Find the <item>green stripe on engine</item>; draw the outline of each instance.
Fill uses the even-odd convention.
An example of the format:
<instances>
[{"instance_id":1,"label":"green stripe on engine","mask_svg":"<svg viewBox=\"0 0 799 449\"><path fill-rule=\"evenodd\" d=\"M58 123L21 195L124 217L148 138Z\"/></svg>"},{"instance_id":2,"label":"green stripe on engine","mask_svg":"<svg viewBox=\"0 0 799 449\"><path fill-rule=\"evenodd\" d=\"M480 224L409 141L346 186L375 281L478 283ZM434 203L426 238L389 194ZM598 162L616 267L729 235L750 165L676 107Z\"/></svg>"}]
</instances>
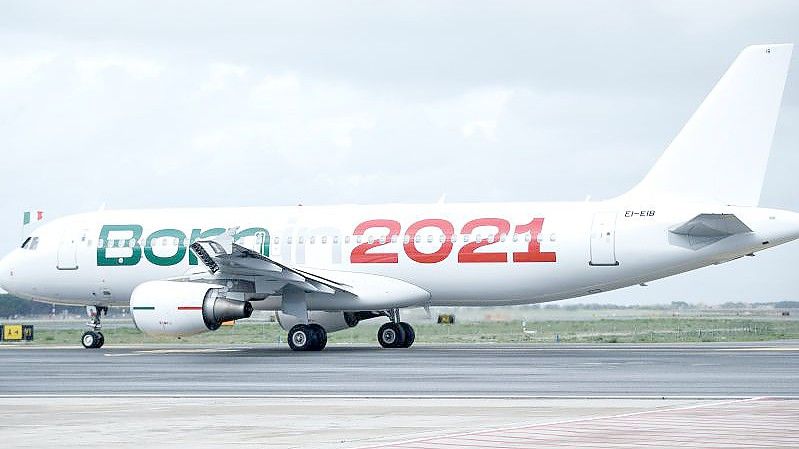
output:
<instances>
[{"instance_id":1,"label":"green stripe on engine","mask_svg":"<svg viewBox=\"0 0 799 449\"><path fill-rule=\"evenodd\" d=\"M139 306L131 308L134 310L154 310L154 306Z\"/></svg>"}]
</instances>

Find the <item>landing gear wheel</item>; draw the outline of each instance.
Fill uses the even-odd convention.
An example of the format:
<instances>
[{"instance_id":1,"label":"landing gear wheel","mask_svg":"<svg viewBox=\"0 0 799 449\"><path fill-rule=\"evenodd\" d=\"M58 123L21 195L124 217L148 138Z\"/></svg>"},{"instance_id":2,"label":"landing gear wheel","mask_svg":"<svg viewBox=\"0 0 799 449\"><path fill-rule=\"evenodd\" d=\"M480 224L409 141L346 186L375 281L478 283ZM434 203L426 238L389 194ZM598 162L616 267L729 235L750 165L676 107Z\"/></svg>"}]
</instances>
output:
<instances>
[{"instance_id":1,"label":"landing gear wheel","mask_svg":"<svg viewBox=\"0 0 799 449\"><path fill-rule=\"evenodd\" d=\"M108 307L106 306L93 305L95 306L86 306L86 312L90 320L87 324L91 330L84 333L81 338L81 342L84 348L91 349L103 347L104 341L104 335L100 332L101 326L101 322L100 317L107 314Z\"/></svg>"},{"instance_id":2,"label":"landing gear wheel","mask_svg":"<svg viewBox=\"0 0 799 449\"><path fill-rule=\"evenodd\" d=\"M397 324L399 324L405 332L405 339L403 343L400 347L404 348L408 348L412 346L415 340L415 332L413 328L409 323L405 322L401 322Z\"/></svg>"},{"instance_id":3,"label":"landing gear wheel","mask_svg":"<svg viewBox=\"0 0 799 449\"><path fill-rule=\"evenodd\" d=\"M288 334L288 343L291 349L295 351L306 351L311 348L316 336L316 333L309 329L308 325L298 324L291 328Z\"/></svg>"},{"instance_id":4,"label":"landing gear wheel","mask_svg":"<svg viewBox=\"0 0 799 449\"><path fill-rule=\"evenodd\" d=\"M309 330L316 334L315 340L316 344L309 349L311 350L320 351L326 347L327 341L327 333L325 329L321 325L314 323L308 325Z\"/></svg>"},{"instance_id":5,"label":"landing gear wheel","mask_svg":"<svg viewBox=\"0 0 799 449\"><path fill-rule=\"evenodd\" d=\"M405 331L402 326L397 323L390 322L384 324L379 328L377 337L380 345L385 348L397 348L402 347L406 338Z\"/></svg>"},{"instance_id":6,"label":"landing gear wheel","mask_svg":"<svg viewBox=\"0 0 799 449\"><path fill-rule=\"evenodd\" d=\"M83 334L81 341L82 345L87 349L94 348L99 348L103 345L104 341L104 336L99 332L92 331L88 331Z\"/></svg>"}]
</instances>

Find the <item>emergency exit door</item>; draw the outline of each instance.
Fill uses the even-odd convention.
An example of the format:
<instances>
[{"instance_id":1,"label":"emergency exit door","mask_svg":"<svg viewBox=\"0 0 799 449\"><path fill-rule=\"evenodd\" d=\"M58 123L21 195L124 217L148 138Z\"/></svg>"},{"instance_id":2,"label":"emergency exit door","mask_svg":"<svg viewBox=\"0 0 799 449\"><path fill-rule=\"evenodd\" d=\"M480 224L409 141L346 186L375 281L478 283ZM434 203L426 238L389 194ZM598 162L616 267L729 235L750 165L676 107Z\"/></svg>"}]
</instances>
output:
<instances>
[{"instance_id":1,"label":"emergency exit door","mask_svg":"<svg viewBox=\"0 0 799 449\"><path fill-rule=\"evenodd\" d=\"M615 248L616 212L599 212L594 215L592 224L590 246L591 259L588 265L595 266L617 266L619 263L616 258Z\"/></svg>"}]
</instances>

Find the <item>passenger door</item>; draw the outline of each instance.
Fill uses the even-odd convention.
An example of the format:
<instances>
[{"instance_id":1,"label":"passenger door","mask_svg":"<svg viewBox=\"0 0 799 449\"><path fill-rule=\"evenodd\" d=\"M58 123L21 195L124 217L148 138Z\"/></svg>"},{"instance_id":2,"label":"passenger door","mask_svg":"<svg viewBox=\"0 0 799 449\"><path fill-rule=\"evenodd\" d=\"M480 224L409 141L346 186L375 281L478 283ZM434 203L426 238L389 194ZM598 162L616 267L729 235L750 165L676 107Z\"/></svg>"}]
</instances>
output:
<instances>
[{"instance_id":1,"label":"passenger door","mask_svg":"<svg viewBox=\"0 0 799 449\"><path fill-rule=\"evenodd\" d=\"M64 232L58 248L57 257L57 268L60 270L77 270L78 268L77 254L79 245L85 242L87 230L83 229L84 230L68 230Z\"/></svg>"},{"instance_id":2,"label":"passenger door","mask_svg":"<svg viewBox=\"0 0 799 449\"><path fill-rule=\"evenodd\" d=\"M616 212L597 212L594 216L591 231L590 247L591 259L588 265L595 266L616 266L620 263L616 260L615 245Z\"/></svg>"}]
</instances>

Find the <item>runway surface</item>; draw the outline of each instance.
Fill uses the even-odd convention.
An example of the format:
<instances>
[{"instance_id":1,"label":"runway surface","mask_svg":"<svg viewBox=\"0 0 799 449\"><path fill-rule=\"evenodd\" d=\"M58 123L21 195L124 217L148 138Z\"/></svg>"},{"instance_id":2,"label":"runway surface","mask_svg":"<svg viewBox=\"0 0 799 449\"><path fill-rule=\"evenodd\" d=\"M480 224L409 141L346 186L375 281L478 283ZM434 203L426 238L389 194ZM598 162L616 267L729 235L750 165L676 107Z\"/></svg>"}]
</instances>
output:
<instances>
[{"instance_id":1,"label":"runway surface","mask_svg":"<svg viewBox=\"0 0 799 449\"><path fill-rule=\"evenodd\" d=\"M286 448L311 447L315 449L393 447L425 449L461 447L479 448L574 447L594 448L681 447L799 448L799 381L799 342L745 344L613 345L468 345L420 346L407 350L386 350L371 346L334 346L320 353L295 353L281 346L169 346L107 347L97 351L73 347L0 346L0 440L9 447L73 447L78 444L101 447L170 447L217 448L221 446Z\"/></svg>"},{"instance_id":2,"label":"runway surface","mask_svg":"<svg viewBox=\"0 0 799 449\"><path fill-rule=\"evenodd\" d=\"M98 350L69 347L60 348L1 346L0 355L4 374L0 378L0 395L101 395L235 396L268 395L302 396L327 395L360 397L369 396L458 397L621 397L712 398L774 396L799 396L799 342L750 344L610 345L484 345L417 346L409 350L387 350L370 346L357 347L335 346L318 353L296 353L279 346L176 346L108 347Z\"/></svg>"}]
</instances>

